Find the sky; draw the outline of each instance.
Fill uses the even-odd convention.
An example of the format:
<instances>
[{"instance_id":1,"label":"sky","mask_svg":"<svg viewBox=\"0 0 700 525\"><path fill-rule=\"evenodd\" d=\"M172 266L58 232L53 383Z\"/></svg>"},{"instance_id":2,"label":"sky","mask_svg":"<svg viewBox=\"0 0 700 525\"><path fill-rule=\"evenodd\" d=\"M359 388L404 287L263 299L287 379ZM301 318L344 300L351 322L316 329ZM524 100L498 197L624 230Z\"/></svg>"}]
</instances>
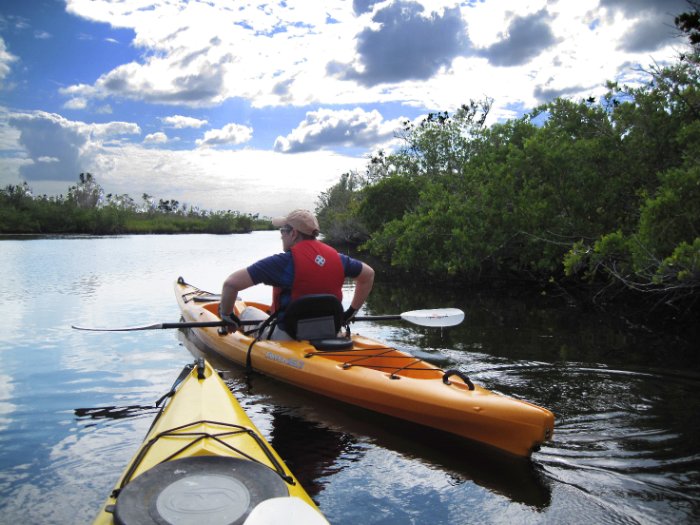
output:
<instances>
[{"instance_id":1,"label":"sky","mask_svg":"<svg viewBox=\"0 0 700 525\"><path fill-rule=\"evenodd\" d=\"M633 84L645 80L649 66L674 61L686 45L673 24L674 16L689 9L686 0L477 0L457 2L434 0L281 0L265 2L231 0L4 0L0 5L0 187L27 182L36 195L64 194L82 172L91 172L107 193L129 195L140 203L143 194L203 208L275 216L296 208L315 208L319 194L337 182L342 174L354 170L363 171L372 152L398 148L396 132L406 120L417 121L429 112L452 111L471 100L493 99L488 124L515 118L559 96L577 100L604 95L607 80Z\"/></svg>"}]
</instances>

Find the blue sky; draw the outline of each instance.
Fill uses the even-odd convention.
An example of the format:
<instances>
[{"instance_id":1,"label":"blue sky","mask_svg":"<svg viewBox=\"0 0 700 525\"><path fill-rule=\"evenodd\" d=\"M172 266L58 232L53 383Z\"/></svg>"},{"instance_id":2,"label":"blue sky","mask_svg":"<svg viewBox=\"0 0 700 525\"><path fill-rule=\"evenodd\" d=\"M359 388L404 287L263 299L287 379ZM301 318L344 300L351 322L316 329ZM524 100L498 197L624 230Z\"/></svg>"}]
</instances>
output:
<instances>
[{"instance_id":1,"label":"blue sky","mask_svg":"<svg viewBox=\"0 0 700 525\"><path fill-rule=\"evenodd\" d=\"M430 111L452 111L472 99L492 98L491 123L511 118L559 95L577 99L603 95L607 79L633 83L644 77L640 69L674 59L684 48L673 25L673 16L689 9L685 0L485 0L461 2L430 0L279 1L77 0L4 0L0 6L0 187L26 181L36 194L63 194L82 172L91 172L107 192L139 198L144 193L205 208L275 215L297 207L314 207L318 194L336 182L343 172L363 169L371 152L396 147L395 133L402 121L418 119Z\"/></svg>"}]
</instances>

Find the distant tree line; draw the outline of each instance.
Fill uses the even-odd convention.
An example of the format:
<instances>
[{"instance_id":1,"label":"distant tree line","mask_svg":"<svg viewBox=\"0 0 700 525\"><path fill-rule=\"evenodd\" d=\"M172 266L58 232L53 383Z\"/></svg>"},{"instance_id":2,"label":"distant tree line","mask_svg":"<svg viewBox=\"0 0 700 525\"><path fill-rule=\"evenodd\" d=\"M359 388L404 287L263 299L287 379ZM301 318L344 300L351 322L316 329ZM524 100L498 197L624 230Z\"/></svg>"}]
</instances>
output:
<instances>
[{"instance_id":1,"label":"distant tree line","mask_svg":"<svg viewBox=\"0 0 700 525\"><path fill-rule=\"evenodd\" d=\"M399 270L417 277L468 283L508 278L584 288L601 301L624 295L648 298L651 305L662 304L687 312L697 308L700 288L700 31L697 3L691 2L692 12L676 18L677 27L691 40L693 50L668 67L653 67L644 86L632 88L609 82L607 94L600 100L553 100L520 118L486 127L485 123L492 101L488 99L464 105L454 113L433 113L417 124L407 122L399 133L403 146L397 152L375 154L362 172L347 173L319 197L316 210L325 236L331 243L353 243Z\"/></svg>"},{"instance_id":2,"label":"distant tree line","mask_svg":"<svg viewBox=\"0 0 700 525\"><path fill-rule=\"evenodd\" d=\"M0 233L45 234L79 233L84 234L165 233L246 233L251 231L271 228L271 222L256 215L244 214L234 211L210 211L180 203L173 199L157 199L144 193L139 203L127 194L118 195L105 193L91 173L81 173L77 184L69 188L66 195L52 196L34 196L28 184L10 185L0 190Z\"/></svg>"}]
</instances>

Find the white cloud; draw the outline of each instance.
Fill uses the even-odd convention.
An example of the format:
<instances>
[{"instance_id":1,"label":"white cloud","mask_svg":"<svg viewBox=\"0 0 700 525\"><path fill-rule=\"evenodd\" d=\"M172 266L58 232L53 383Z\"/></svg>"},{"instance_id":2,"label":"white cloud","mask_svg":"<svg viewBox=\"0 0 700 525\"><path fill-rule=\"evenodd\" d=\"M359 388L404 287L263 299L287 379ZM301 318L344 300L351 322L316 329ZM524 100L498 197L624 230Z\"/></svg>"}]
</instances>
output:
<instances>
[{"instance_id":1,"label":"white cloud","mask_svg":"<svg viewBox=\"0 0 700 525\"><path fill-rule=\"evenodd\" d=\"M443 8L440 12L429 10L419 3L410 1L384 3L371 17L373 23L364 28L356 37L356 57L354 65L331 60L327 67L329 73L346 80L354 80L365 86L374 86L378 84L393 84L412 79L427 80L439 73L442 69L449 66L454 58L469 53L469 45L465 25L459 7Z\"/></svg>"},{"instance_id":2,"label":"white cloud","mask_svg":"<svg viewBox=\"0 0 700 525\"><path fill-rule=\"evenodd\" d=\"M81 109L85 109L88 105L88 100L82 97L76 97L67 101L63 106L63 108L76 110Z\"/></svg>"},{"instance_id":3,"label":"white cloud","mask_svg":"<svg viewBox=\"0 0 700 525\"><path fill-rule=\"evenodd\" d=\"M490 119L511 118L559 93L572 97L598 96L605 90L604 81L620 77L622 67L632 82L638 66L675 57L679 39L664 39L664 30L673 26L669 17L684 0L579 0L491 0L458 3L453 0L330 0L321 5L307 0L262 3L202 2L172 2L168 0L65 0L69 15L97 22L106 30L93 36L75 31L76 38L90 38L93 45L116 51L111 57L131 57L100 71L91 67L87 76L55 76L67 109L81 109L102 122L113 111L127 115L102 124L72 121L50 112L0 112L0 178L8 181L23 177L33 185L64 187L64 181L74 182L79 171L92 171L113 194L147 192L211 208L219 207L255 211L276 207L281 214L299 198L306 207L343 172L365 166L366 159L332 154L331 148L376 148L389 141L404 119L392 116L446 110L451 112L470 99L495 98ZM0 85L26 70L17 66L13 40L0 40ZM178 133L169 130L201 129L196 149L171 151L159 146L178 140L164 133L191 138L189 131ZM292 109L276 113L276 106L312 108L300 122L288 123ZM273 153L255 149L253 126L260 141L277 136ZM28 23L15 16L13 30L32 30ZM419 37L433 30L446 30L433 40ZM414 47L424 60L404 60ZM352 64L352 73L342 74L336 64ZM124 48L104 44L118 39L123 40ZM137 111L140 125L129 121ZM193 108L216 107L207 113ZM153 132L143 138L140 127Z\"/></svg>"},{"instance_id":4,"label":"white cloud","mask_svg":"<svg viewBox=\"0 0 700 525\"><path fill-rule=\"evenodd\" d=\"M111 96L193 107L212 106L233 98L247 100L253 108L278 105L324 105L399 102L433 110L451 109L486 95L495 99L494 114L507 114L509 105L533 106L542 93L568 93L581 96L602 90L606 80L614 79L620 64L648 64L652 59L644 49L656 49L654 59L660 61L675 56L674 39L648 29L650 21L673 26L670 14L649 0L641 12L627 9L626 18L613 12L625 3L620 0L605 0L602 10L598 0L505 0L458 4L453 1L425 0L410 2L324 2L323 9L306 0L232 6L226 2L193 2L177 5L157 0L113 3L107 0L67 0L68 13L135 31L133 45L143 51L140 60L122 64L100 76L94 84L69 86L63 93L75 96L104 98ZM407 46L416 41L426 42L421 55L425 60L405 60ZM414 33L435 27L443 28L437 44ZM539 35L539 40L522 46L530 34ZM338 71L338 64L353 64L353 70ZM405 38L406 45L397 47L395 35ZM492 64L475 57L479 50ZM675 10L682 0L673 0Z\"/></svg>"},{"instance_id":5,"label":"white cloud","mask_svg":"<svg viewBox=\"0 0 700 525\"><path fill-rule=\"evenodd\" d=\"M167 117L161 119L164 125L177 129L190 128L199 128L207 124L208 124L207 120L198 119L196 118L178 115L175 115Z\"/></svg>"},{"instance_id":6,"label":"white cloud","mask_svg":"<svg viewBox=\"0 0 700 525\"><path fill-rule=\"evenodd\" d=\"M478 55L487 58L492 65L507 67L521 65L529 63L541 53L552 48L556 40L553 35L550 25L551 17L545 8L541 10L524 16L514 17L509 23L508 27L501 39L486 48L477 51Z\"/></svg>"},{"instance_id":7,"label":"white cloud","mask_svg":"<svg viewBox=\"0 0 700 525\"><path fill-rule=\"evenodd\" d=\"M8 126L19 131L16 149L22 150L29 161L18 168L23 178L30 182L36 180L73 180L85 167L94 151L109 146L111 141L125 135L141 134L140 127L133 123L115 121L106 123L88 123L77 121L71 121L59 115L40 111L28 113L7 113L2 115Z\"/></svg>"},{"instance_id":8,"label":"white cloud","mask_svg":"<svg viewBox=\"0 0 700 525\"><path fill-rule=\"evenodd\" d=\"M360 108L356 108L352 110L339 110L321 109L307 113L304 121L285 137L280 136L276 140L274 146L275 151L287 153L293 153L316 150L334 146L351 147L372 147L392 139L405 119L401 118L386 122L377 110L367 111Z\"/></svg>"},{"instance_id":9,"label":"white cloud","mask_svg":"<svg viewBox=\"0 0 700 525\"><path fill-rule=\"evenodd\" d=\"M348 53L336 53L353 39L355 17L347 3L331 2L322 9L307 2L292 1L261 6L253 4L231 7L226 3L190 3L176 7L163 4L148 10L134 9L131 4L70 0L67 5L68 12L119 27L131 27L136 35L132 44L144 50L144 60L121 65L101 76L92 87L93 96L117 96L164 103L198 106L213 105L230 98L239 97L250 100L256 106L288 100L290 95L297 102L309 98L308 86L318 87L318 80L325 77L325 65L331 59ZM273 92L279 82L291 79L302 82L302 90L294 88L286 99ZM329 18L346 23L327 23Z\"/></svg>"},{"instance_id":10,"label":"white cloud","mask_svg":"<svg viewBox=\"0 0 700 525\"><path fill-rule=\"evenodd\" d=\"M168 142L168 138L166 134L162 132L154 132L156 133L148 134L144 139L144 144L163 144Z\"/></svg>"},{"instance_id":11,"label":"white cloud","mask_svg":"<svg viewBox=\"0 0 700 525\"><path fill-rule=\"evenodd\" d=\"M362 170L366 163L366 158L341 155L328 151L311 152L292 155L252 149L238 150L203 148L192 150L175 150L159 149L157 145L128 143L113 147L104 139L135 131L137 127L128 123L91 124L69 120L54 114L39 112L7 115L0 107L0 140L6 151L24 148L26 158L0 158L0 180L5 184L15 184L23 179L28 181L35 194L63 194L69 185L74 183L80 171L93 173L101 186L109 193L130 195L135 198L145 192L160 198L171 198L207 209L228 209L274 216L298 207L314 208L318 194L337 182L341 174L352 169Z\"/></svg>"},{"instance_id":12,"label":"white cloud","mask_svg":"<svg viewBox=\"0 0 700 525\"><path fill-rule=\"evenodd\" d=\"M0 38L0 87L2 87L4 79L8 76L11 70L11 64L19 59L13 55L7 50L5 42L1 36Z\"/></svg>"},{"instance_id":13,"label":"white cloud","mask_svg":"<svg viewBox=\"0 0 700 525\"><path fill-rule=\"evenodd\" d=\"M98 93L96 88L93 86L85 84L77 84L62 88L59 89L59 93L66 96L79 97L96 97Z\"/></svg>"},{"instance_id":14,"label":"white cloud","mask_svg":"<svg viewBox=\"0 0 700 525\"><path fill-rule=\"evenodd\" d=\"M84 132L90 134L92 138L105 138L120 135L132 135L141 133L140 127L136 124L127 122L115 121L101 124L91 124L79 123L79 128Z\"/></svg>"},{"instance_id":15,"label":"white cloud","mask_svg":"<svg viewBox=\"0 0 700 525\"><path fill-rule=\"evenodd\" d=\"M230 123L220 129L210 130L204 133L204 139L198 139L196 143L198 147L209 147L223 145L238 145L249 141L252 137L253 129L247 126L234 123Z\"/></svg>"},{"instance_id":16,"label":"white cloud","mask_svg":"<svg viewBox=\"0 0 700 525\"><path fill-rule=\"evenodd\" d=\"M20 149L19 144L19 137L20 135L19 130L9 125L9 118L12 113L6 108L0 105L0 151L5 152L17 151Z\"/></svg>"},{"instance_id":17,"label":"white cloud","mask_svg":"<svg viewBox=\"0 0 700 525\"><path fill-rule=\"evenodd\" d=\"M341 174L351 169L361 169L367 160L325 152L312 152L292 156L260 150L226 150L202 149L191 151L175 151L147 149L132 145L121 150L105 151L96 157L94 173L99 174L98 182L108 191L136 196L145 192L160 198L172 198L208 209L235 210L247 213L260 213L266 215L280 215L291 209L302 207L314 209L319 193L337 182Z\"/></svg>"}]
</instances>

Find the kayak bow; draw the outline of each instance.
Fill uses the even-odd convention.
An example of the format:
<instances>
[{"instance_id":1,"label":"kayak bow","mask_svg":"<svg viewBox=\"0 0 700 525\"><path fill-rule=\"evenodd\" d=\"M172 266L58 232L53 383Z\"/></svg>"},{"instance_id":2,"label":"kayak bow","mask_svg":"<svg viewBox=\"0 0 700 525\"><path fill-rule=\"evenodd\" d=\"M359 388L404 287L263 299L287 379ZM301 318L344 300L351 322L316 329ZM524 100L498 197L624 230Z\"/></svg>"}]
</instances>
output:
<instances>
[{"instance_id":1,"label":"kayak bow","mask_svg":"<svg viewBox=\"0 0 700 525\"><path fill-rule=\"evenodd\" d=\"M168 400L154 421L141 447L130 463L95 520L96 525L116 524L207 523L258 525L273 523L305 523L319 525L328 523L303 488L245 413L215 370L200 358L195 365L186 366L170 392L157 402Z\"/></svg>"},{"instance_id":2,"label":"kayak bow","mask_svg":"<svg viewBox=\"0 0 700 525\"><path fill-rule=\"evenodd\" d=\"M472 383L466 375L456 370L445 370L377 341L356 334L352 335L350 347L320 350L308 341L257 340L241 331L222 336L213 328L192 328L192 334L207 347L229 360L301 388L377 412L437 429L490 446L516 456L528 457L553 435L554 417L549 410L524 401L495 393ZM217 321L218 317L218 301L196 301L200 295L212 296L179 278L175 284L176 297L184 320L188 322ZM264 311L270 307L257 303L246 303L239 299L234 307L237 315L247 306L254 306Z\"/></svg>"}]
</instances>

